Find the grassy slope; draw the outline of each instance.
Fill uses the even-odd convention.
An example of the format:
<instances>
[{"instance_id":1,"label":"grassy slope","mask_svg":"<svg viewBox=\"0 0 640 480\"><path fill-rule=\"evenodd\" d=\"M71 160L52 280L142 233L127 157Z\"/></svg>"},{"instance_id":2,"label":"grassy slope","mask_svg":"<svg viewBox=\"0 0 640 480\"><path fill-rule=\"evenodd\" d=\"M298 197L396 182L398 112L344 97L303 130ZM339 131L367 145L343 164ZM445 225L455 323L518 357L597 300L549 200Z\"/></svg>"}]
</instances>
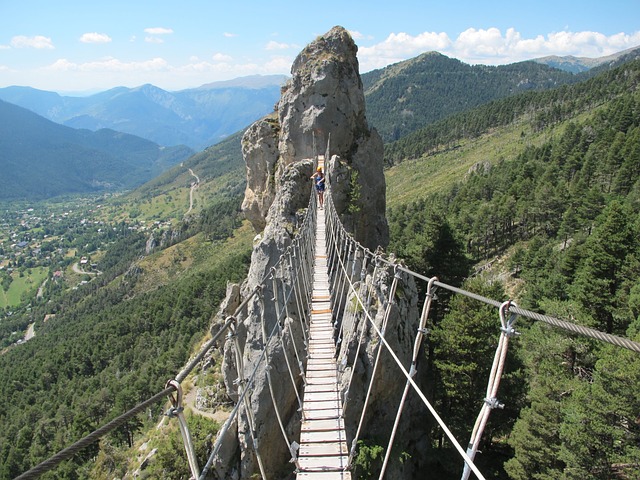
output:
<instances>
[{"instance_id":1,"label":"grassy slope","mask_svg":"<svg viewBox=\"0 0 640 480\"><path fill-rule=\"evenodd\" d=\"M0 286L0 308L12 307L20 304L23 294L35 291L42 283L47 276L48 272L45 267L38 267L26 270L23 275L16 271L12 273L13 280L9 288L6 292Z\"/></svg>"},{"instance_id":2,"label":"grassy slope","mask_svg":"<svg viewBox=\"0 0 640 480\"><path fill-rule=\"evenodd\" d=\"M485 163L496 164L501 158L508 161L513 160L528 146L538 146L549 140L550 136L559 135L562 131L566 122L535 133L529 123L523 119L508 126L499 128L475 139L461 141L457 148L397 164L386 170L385 175L387 186L387 207L394 208L428 196L428 195L447 191L456 183L464 180L470 168L477 163ZM583 119L587 114L581 114L572 120Z\"/></svg>"},{"instance_id":3,"label":"grassy slope","mask_svg":"<svg viewBox=\"0 0 640 480\"><path fill-rule=\"evenodd\" d=\"M235 231L233 237L221 242L211 242L204 240L204 236L199 234L177 244L148 256L141 260L139 264L143 272L135 287L135 294L155 289L162 285L166 285L187 274L196 274L203 270L215 269L217 265L233 255L250 251L255 233L249 223L245 221L242 226Z\"/></svg>"}]
</instances>

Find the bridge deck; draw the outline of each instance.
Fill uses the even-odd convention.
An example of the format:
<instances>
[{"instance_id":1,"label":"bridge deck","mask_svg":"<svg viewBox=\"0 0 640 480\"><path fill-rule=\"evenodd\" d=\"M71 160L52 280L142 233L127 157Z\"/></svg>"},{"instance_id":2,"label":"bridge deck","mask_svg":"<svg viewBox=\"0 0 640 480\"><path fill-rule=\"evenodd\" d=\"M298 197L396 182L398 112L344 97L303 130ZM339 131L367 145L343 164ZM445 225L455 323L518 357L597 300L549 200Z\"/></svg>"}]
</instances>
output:
<instances>
[{"instance_id":1,"label":"bridge deck","mask_svg":"<svg viewBox=\"0 0 640 480\"><path fill-rule=\"evenodd\" d=\"M298 458L300 467L296 479L325 480L351 479L351 474L347 471L348 451L342 415L342 409L338 386L334 336L330 298L325 241L325 221L324 210L318 210L316 241L316 250L308 358L306 373L307 384L304 392L303 403L304 418L302 423L300 445Z\"/></svg>"}]
</instances>

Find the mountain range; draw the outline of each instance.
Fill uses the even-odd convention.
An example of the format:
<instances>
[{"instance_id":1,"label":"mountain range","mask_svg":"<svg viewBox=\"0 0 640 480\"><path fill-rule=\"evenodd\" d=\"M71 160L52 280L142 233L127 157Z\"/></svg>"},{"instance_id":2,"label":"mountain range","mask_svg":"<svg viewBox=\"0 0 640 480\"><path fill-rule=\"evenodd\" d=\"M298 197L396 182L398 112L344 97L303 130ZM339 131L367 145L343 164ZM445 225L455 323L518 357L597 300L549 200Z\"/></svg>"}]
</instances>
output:
<instances>
[{"instance_id":1,"label":"mountain range","mask_svg":"<svg viewBox=\"0 0 640 480\"><path fill-rule=\"evenodd\" d=\"M243 165L237 134L258 118L271 112L278 99L285 76L252 76L175 92L168 92L151 85L130 88L120 87L86 97L70 97L26 87L9 87L0 89L0 98L8 102L0 104L3 126L0 130L1 198L46 198L66 193L92 191L102 188L130 188L143 183L190 156L194 151L185 146L167 147L183 144L199 151L233 137L225 157L230 169ZM640 56L640 47L599 59L563 58L562 63L555 57L500 66L469 65L433 51L362 75L369 123L377 129L388 144L442 119L492 101L527 91L544 90L581 81L598 72ZM572 68L583 73L571 73Z\"/></svg>"},{"instance_id":2,"label":"mountain range","mask_svg":"<svg viewBox=\"0 0 640 480\"><path fill-rule=\"evenodd\" d=\"M26 108L50 120L70 127L96 130L107 128L142 137L164 146L186 145L196 150L202 150L241 130L260 117L271 112L280 95L280 88L287 78L283 75L253 76L206 84L196 88L170 92L149 84L133 88L119 87L87 96L66 96L53 92L18 86L0 88L0 99ZM640 49L634 48L601 58L587 58L550 56L502 66L470 65L434 52L428 52L403 62L362 74L369 122L378 129L386 142L393 141L431 122L495 99L529 90L539 90L582 80L587 76L638 57Z\"/></svg>"},{"instance_id":3,"label":"mountain range","mask_svg":"<svg viewBox=\"0 0 640 480\"><path fill-rule=\"evenodd\" d=\"M551 67L573 73L580 73L590 71L597 73L607 68L613 68L625 62L638 58L640 50L637 46L608 56L594 58L569 56L558 56L554 55L538 58L532 61L547 65Z\"/></svg>"},{"instance_id":4,"label":"mountain range","mask_svg":"<svg viewBox=\"0 0 640 480\"><path fill-rule=\"evenodd\" d=\"M271 76L252 76L230 81L210 83L196 88L170 92L151 85L143 85L135 88L117 87L107 91L84 97L63 96L53 92L39 90L28 87L13 86L0 89L0 99L26 108L50 120L70 127L96 130L107 128L142 137L164 146L186 145L196 150L201 150L236 132L272 110L280 95L280 87L285 80L285 76L275 75Z\"/></svg>"},{"instance_id":5,"label":"mountain range","mask_svg":"<svg viewBox=\"0 0 640 480\"><path fill-rule=\"evenodd\" d=\"M568 57L549 57L499 66L471 65L435 52L428 52L411 59L363 74L362 79L365 92L368 121L376 127L385 142L392 142L418 129L456 113L468 110L491 101L528 91L539 91L582 81L606 69L613 68L623 63L640 57L640 48L634 48L613 55L596 59Z\"/></svg>"},{"instance_id":6,"label":"mountain range","mask_svg":"<svg viewBox=\"0 0 640 480\"><path fill-rule=\"evenodd\" d=\"M174 165L183 161L195 152L186 146L164 147L136 136L108 129L102 129L95 132L84 129L74 129L48 120L24 108L0 100L0 168L2 172L0 179L0 200L23 199L35 200L71 193L83 193L108 189L113 190L135 187L153 178Z\"/></svg>"}]
</instances>

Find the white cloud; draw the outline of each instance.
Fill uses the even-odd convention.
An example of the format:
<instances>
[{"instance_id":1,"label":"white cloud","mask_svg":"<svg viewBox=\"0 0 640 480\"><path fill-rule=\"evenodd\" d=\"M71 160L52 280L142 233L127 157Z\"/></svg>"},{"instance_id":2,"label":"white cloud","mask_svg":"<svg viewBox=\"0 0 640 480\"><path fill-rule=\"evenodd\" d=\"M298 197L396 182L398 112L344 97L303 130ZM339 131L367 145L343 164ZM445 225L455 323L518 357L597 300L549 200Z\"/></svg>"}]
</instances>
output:
<instances>
[{"instance_id":1,"label":"white cloud","mask_svg":"<svg viewBox=\"0 0 640 480\"><path fill-rule=\"evenodd\" d=\"M164 40L162 38L156 37L151 37L147 36L149 37L145 37L145 42L150 43L160 44L164 43Z\"/></svg>"},{"instance_id":2,"label":"white cloud","mask_svg":"<svg viewBox=\"0 0 640 480\"><path fill-rule=\"evenodd\" d=\"M525 38L512 27L503 32L494 27L486 29L470 28L459 34L457 38L452 39L444 32L424 32L415 36L403 32L390 34L384 41L370 46L360 46L358 54L362 72L383 67L431 51L435 51L471 64L506 64L549 55L592 57L605 56L640 45L640 31L630 34L620 33L608 36L595 32L559 32L540 35L533 38Z\"/></svg>"},{"instance_id":3,"label":"white cloud","mask_svg":"<svg viewBox=\"0 0 640 480\"><path fill-rule=\"evenodd\" d=\"M113 40L108 35L95 32L91 32L83 34L80 38L80 41L84 43L108 43Z\"/></svg>"},{"instance_id":4,"label":"white cloud","mask_svg":"<svg viewBox=\"0 0 640 480\"><path fill-rule=\"evenodd\" d=\"M54 47L51 38L46 37L39 35L33 37L21 36L14 36L11 40L11 46L15 48L25 48L48 49L54 49Z\"/></svg>"},{"instance_id":5,"label":"white cloud","mask_svg":"<svg viewBox=\"0 0 640 480\"><path fill-rule=\"evenodd\" d=\"M172 34L173 30L170 28L156 27L152 27L154 28L146 28L145 27L144 32L150 35L161 35Z\"/></svg>"},{"instance_id":6,"label":"white cloud","mask_svg":"<svg viewBox=\"0 0 640 480\"><path fill-rule=\"evenodd\" d=\"M448 49L452 43L446 33L425 32L416 36L412 36L406 33L392 33L382 42L369 47L359 47L358 52L359 59L363 71L384 67L390 64L404 60L428 51L444 51Z\"/></svg>"},{"instance_id":7,"label":"white cloud","mask_svg":"<svg viewBox=\"0 0 640 480\"><path fill-rule=\"evenodd\" d=\"M223 36L224 36L228 38L238 37L237 36L239 35L233 33L225 32L224 31Z\"/></svg>"},{"instance_id":8,"label":"white cloud","mask_svg":"<svg viewBox=\"0 0 640 480\"><path fill-rule=\"evenodd\" d=\"M147 72L156 71L162 71L170 68L167 61L159 57L144 61L138 62L124 62L118 59L111 57L107 57L93 62L77 63L73 63L66 59L59 59L46 69L57 71L95 72L136 72L143 71Z\"/></svg>"},{"instance_id":9,"label":"white cloud","mask_svg":"<svg viewBox=\"0 0 640 480\"><path fill-rule=\"evenodd\" d=\"M293 57L274 57L264 64L262 74L281 74L284 72L289 73L294 59Z\"/></svg>"},{"instance_id":10,"label":"white cloud","mask_svg":"<svg viewBox=\"0 0 640 480\"><path fill-rule=\"evenodd\" d=\"M213 60L218 63L223 63L223 62L227 63L232 61L232 57L228 55L220 53L215 53L212 57Z\"/></svg>"},{"instance_id":11,"label":"white cloud","mask_svg":"<svg viewBox=\"0 0 640 480\"><path fill-rule=\"evenodd\" d=\"M269 41L264 49L269 50L285 50L293 47L290 45L285 43L281 43L273 41Z\"/></svg>"}]
</instances>

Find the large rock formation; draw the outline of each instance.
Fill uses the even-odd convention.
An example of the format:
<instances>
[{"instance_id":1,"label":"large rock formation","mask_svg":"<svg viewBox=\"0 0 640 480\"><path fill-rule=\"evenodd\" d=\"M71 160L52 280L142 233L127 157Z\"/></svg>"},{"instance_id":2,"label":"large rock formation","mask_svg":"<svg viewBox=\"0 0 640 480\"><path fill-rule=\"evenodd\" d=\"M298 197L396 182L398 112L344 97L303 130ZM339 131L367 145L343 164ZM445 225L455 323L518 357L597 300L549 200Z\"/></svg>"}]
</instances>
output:
<instances>
[{"instance_id":1,"label":"large rock formation","mask_svg":"<svg viewBox=\"0 0 640 480\"><path fill-rule=\"evenodd\" d=\"M257 122L248 129L241 142L247 169L247 186L242 209L259 235L253 251L249 275L241 290L244 298L258 287L291 242L301 216L309 201L314 160L318 154L329 155L325 164L332 197L344 224L361 244L373 251L388 244L388 230L385 214L385 184L383 170L383 146L379 135L367 125L363 90L358 70L357 48L346 29L335 27L309 45L298 55L292 67L292 77L285 86L274 114ZM283 471L291 471L290 456L275 417L269 392L265 380L258 380L252 389L251 403L258 429L258 442L264 467L270 478L283 478ZM272 303L255 298L249 304L245 317L238 319L237 333L245 375L252 372L262 352L262 319L268 331L275 325L276 312ZM246 417L242 415L225 449L227 458L219 458L218 474L226 478L248 478L259 470L252 447ZM286 344L271 351L277 405L285 420L285 427L291 439L298 438L300 421L295 392L284 366L284 347L292 359L291 344ZM234 398L237 364L232 342L228 341L225 347L224 374L230 395ZM291 326L299 344L303 341L299 313L294 305L289 305L287 324ZM271 282L261 287L261 298L274 298ZM264 379L266 374L262 368L255 378ZM285 270L276 272L277 276L288 277ZM377 403L377 412L385 408Z\"/></svg>"},{"instance_id":2,"label":"large rock formation","mask_svg":"<svg viewBox=\"0 0 640 480\"><path fill-rule=\"evenodd\" d=\"M313 159L317 154L335 156L330 163L327 157L327 175L330 181L334 201L345 225L365 247L373 249L388 245L388 228L385 215L386 195L383 167L383 144L378 132L369 128L365 115L365 100L358 68L357 47L346 30L335 26L331 31L312 42L296 58L292 67L292 77L284 87L276 112L277 118L271 117L257 122L247 130L242 142L244 158L247 165L247 188L242 209L258 232L266 227L268 210L276 196L275 178L279 178L289 166L303 159ZM276 210L269 215L275 221ZM308 189L306 184L302 186L306 194Z\"/></svg>"}]
</instances>

